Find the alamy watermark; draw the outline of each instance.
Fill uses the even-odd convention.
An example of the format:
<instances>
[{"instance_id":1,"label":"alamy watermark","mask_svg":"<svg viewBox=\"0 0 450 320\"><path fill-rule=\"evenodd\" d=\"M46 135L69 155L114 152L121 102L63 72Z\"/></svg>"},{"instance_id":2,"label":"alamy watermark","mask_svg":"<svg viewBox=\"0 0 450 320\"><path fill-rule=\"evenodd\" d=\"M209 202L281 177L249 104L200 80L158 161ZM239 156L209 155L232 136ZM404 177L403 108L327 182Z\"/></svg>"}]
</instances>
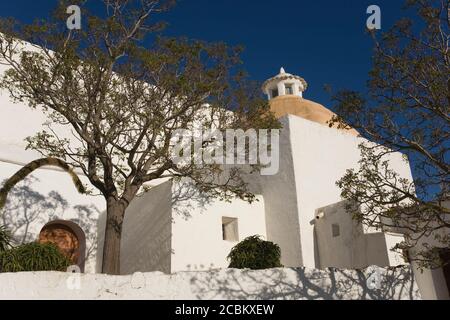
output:
<instances>
[{"instance_id":1,"label":"alamy watermark","mask_svg":"<svg viewBox=\"0 0 450 320\"><path fill-rule=\"evenodd\" d=\"M369 30L380 30L381 28L381 8L377 5L370 5L367 9L366 13L370 15L367 20L366 25Z\"/></svg>"},{"instance_id":2,"label":"alamy watermark","mask_svg":"<svg viewBox=\"0 0 450 320\"><path fill-rule=\"evenodd\" d=\"M366 25L369 30L381 30L381 8L377 5L369 5L365 13L370 14L366 22ZM69 30L81 30L81 8L77 5L71 5L67 7L66 13L70 15L67 19L66 24ZM450 4L448 10L450 12ZM449 22L450 20L450 14L449 15Z\"/></svg>"},{"instance_id":3,"label":"alamy watermark","mask_svg":"<svg viewBox=\"0 0 450 320\"><path fill-rule=\"evenodd\" d=\"M66 13L70 15L66 21L66 25L69 30L80 30L81 28L81 10L79 6L77 5L69 5L71 6L67 7Z\"/></svg>"},{"instance_id":4,"label":"alamy watermark","mask_svg":"<svg viewBox=\"0 0 450 320\"><path fill-rule=\"evenodd\" d=\"M180 129L173 132L171 143L171 160L177 165L187 165L192 163L196 165L210 165L214 164L221 165L261 165L261 175L275 175L279 169L279 129L274 129L270 130L266 129L262 129L258 130L252 129L245 131L241 129L228 129L224 131L210 129L204 130L200 129L191 131L189 130Z\"/></svg>"},{"instance_id":5,"label":"alamy watermark","mask_svg":"<svg viewBox=\"0 0 450 320\"><path fill-rule=\"evenodd\" d=\"M67 268L67 272L70 273L70 274L66 280L66 285L69 290L80 290L81 288L81 270L79 266L77 265L72 265Z\"/></svg>"},{"instance_id":6,"label":"alamy watermark","mask_svg":"<svg viewBox=\"0 0 450 320\"><path fill-rule=\"evenodd\" d=\"M381 290L382 286L382 275L383 277L382 270L379 269L381 268L376 267L372 267L373 271L369 277L367 279L366 284L369 290ZM369 269L366 270L370 271Z\"/></svg>"}]
</instances>

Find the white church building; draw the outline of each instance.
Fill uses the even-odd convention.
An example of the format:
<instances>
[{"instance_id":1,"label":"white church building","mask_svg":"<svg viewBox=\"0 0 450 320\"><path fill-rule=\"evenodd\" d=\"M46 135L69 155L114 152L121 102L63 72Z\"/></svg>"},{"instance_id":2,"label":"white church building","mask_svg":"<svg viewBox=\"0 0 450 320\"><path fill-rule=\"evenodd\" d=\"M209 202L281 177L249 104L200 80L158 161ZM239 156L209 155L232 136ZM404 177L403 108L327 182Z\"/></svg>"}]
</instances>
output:
<instances>
[{"instance_id":1,"label":"white church building","mask_svg":"<svg viewBox=\"0 0 450 320\"><path fill-rule=\"evenodd\" d=\"M186 270L203 270L228 267L227 256L233 246L248 236L258 235L280 246L282 263L285 267L337 268L362 268L370 265L393 266L404 264L403 258L389 249L402 239L401 235L366 229L354 222L345 210L336 181L342 177L347 169L357 167L360 154L358 146L362 141L355 130L341 130L327 125L334 113L323 106L303 98L308 83L301 77L287 73L281 68L280 73L265 82L262 89L269 99L271 109L281 122L279 171L275 176L249 176L251 189L258 201L251 204L237 199L230 203L215 201L204 203L201 198L194 196L180 199L180 190L187 188L190 184L162 181L136 198L127 210L122 233L121 272L126 275L138 271L161 271L167 273ZM39 240L45 230L63 230L72 234L77 262L85 272L97 272L101 270L102 247L105 224L105 203L102 197L77 194L69 175L49 167L36 170L32 176L12 190L0 223L10 229L18 243ZM9 177L27 163L41 157L37 152L25 149L25 138L33 135L41 129L46 120L42 113L25 105L12 103L7 92L0 92L0 182ZM403 177L412 179L409 165L400 154L392 154L389 159L392 166ZM0 66L0 74L6 70L6 66ZM87 179L81 177L87 185Z\"/></svg>"},{"instance_id":2,"label":"white church building","mask_svg":"<svg viewBox=\"0 0 450 320\"><path fill-rule=\"evenodd\" d=\"M304 99L303 94L307 87L306 81L281 69L279 74L264 83L263 89L270 101L271 109L280 120L283 127L280 134L280 157L278 174L265 176L257 175L249 177L251 190L257 197L258 201L252 204L237 199L230 203L217 201L206 204L195 198L177 201L178 193L184 186L168 181L156 186L133 202L128 209L124 224L121 260L121 272L126 273L157 270L169 273L184 270L201 270L213 268L224 268L228 266L227 256L233 246L248 236L258 235L281 246L282 264L287 267L317 267L362 268L370 265L391 266L405 264L403 258L389 249L402 240L402 236L398 234L389 234L374 230L366 230L360 225L356 224L345 210L336 181L342 177L347 169L357 167L360 154L358 147L362 140L355 130L339 130L328 126L327 122L333 116L332 112L320 104ZM402 177L412 179L410 168L401 154L390 155L390 162ZM99 226L101 240L105 222L102 216ZM102 263L98 260L97 269Z\"/></svg>"}]
</instances>

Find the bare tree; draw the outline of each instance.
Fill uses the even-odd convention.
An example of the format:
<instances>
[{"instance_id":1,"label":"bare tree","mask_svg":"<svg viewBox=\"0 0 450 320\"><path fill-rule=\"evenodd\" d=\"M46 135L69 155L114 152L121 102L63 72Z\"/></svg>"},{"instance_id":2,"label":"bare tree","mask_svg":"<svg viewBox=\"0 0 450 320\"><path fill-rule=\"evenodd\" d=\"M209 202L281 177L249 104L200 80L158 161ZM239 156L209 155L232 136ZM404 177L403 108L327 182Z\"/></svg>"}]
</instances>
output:
<instances>
[{"instance_id":1,"label":"bare tree","mask_svg":"<svg viewBox=\"0 0 450 320\"><path fill-rule=\"evenodd\" d=\"M222 43L211 44L200 41L162 38L153 33L161 29L161 23L156 21L157 13L168 10L174 1L154 0L103 0L104 12L101 17L93 15L83 6L83 25L81 30L68 30L65 23L67 2L63 0L51 20L37 22L31 25L20 25L11 20L1 21L0 60L10 67L1 81L1 87L7 89L14 100L27 103L33 108L41 108L48 116L50 123L47 128L28 140L30 148L40 151L45 156L57 157L82 170L92 184L106 199L107 219L103 259L103 272L113 274L120 273L120 242L125 210L145 183L160 178L190 178L205 196L229 199L235 196L253 202L254 196L248 189L239 168L228 170L225 179L222 166L191 163L183 165L175 165L170 157L170 141L175 130L189 128L193 122L208 128L214 119L216 129L235 128L271 128L278 123L268 111L267 102L244 84L245 78L240 70L239 48L231 48ZM68 137L57 133L60 126L70 128L72 136ZM156 39L149 45L143 46L149 35ZM232 109L233 113L228 112L224 107Z\"/></svg>"},{"instance_id":2,"label":"bare tree","mask_svg":"<svg viewBox=\"0 0 450 320\"><path fill-rule=\"evenodd\" d=\"M415 247L419 242L423 243L422 249L416 251L410 258L426 265L435 264L439 249L450 247L449 177L450 118L449 114L450 92L450 66L448 0L409 0L406 5L413 17L400 20L387 32L380 34L372 32L375 43L372 69L368 83L368 94L351 91L341 91L334 96L340 116L332 120L343 126L350 125L359 131L361 135L377 144L366 143L360 144L361 158L359 170L348 170L345 176L337 183L342 189L342 196L361 207L361 211L354 212L356 218L365 224L379 228L401 228L406 234L406 241L394 248L403 250ZM415 181L406 179L393 169L385 156L394 152L402 152L410 162Z\"/></svg>"}]
</instances>

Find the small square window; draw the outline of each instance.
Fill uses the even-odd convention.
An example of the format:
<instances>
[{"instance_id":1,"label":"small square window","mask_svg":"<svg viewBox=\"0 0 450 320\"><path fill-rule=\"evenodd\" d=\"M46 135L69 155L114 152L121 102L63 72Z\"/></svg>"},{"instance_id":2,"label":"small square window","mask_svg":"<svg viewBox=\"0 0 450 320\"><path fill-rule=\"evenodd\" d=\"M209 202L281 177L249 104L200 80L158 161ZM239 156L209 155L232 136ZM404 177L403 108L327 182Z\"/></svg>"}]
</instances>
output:
<instances>
[{"instance_id":1,"label":"small square window","mask_svg":"<svg viewBox=\"0 0 450 320\"><path fill-rule=\"evenodd\" d=\"M286 84L285 87L285 91L287 95L292 95L293 93L293 86L290 84Z\"/></svg>"},{"instance_id":2,"label":"small square window","mask_svg":"<svg viewBox=\"0 0 450 320\"><path fill-rule=\"evenodd\" d=\"M333 237L337 237L340 236L340 228L338 224L332 224L332 235Z\"/></svg>"},{"instance_id":3,"label":"small square window","mask_svg":"<svg viewBox=\"0 0 450 320\"><path fill-rule=\"evenodd\" d=\"M272 98L274 98L278 96L279 94L278 89L273 89L271 93L272 93Z\"/></svg>"},{"instance_id":4,"label":"small square window","mask_svg":"<svg viewBox=\"0 0 450 320\"><path fill-rule=\"evenodd\" d=\"M231 241L235 242L239 241L238 226L238 218L222 217L222 232L223 240L227 241Z\"/></svg>"}]
</instances>

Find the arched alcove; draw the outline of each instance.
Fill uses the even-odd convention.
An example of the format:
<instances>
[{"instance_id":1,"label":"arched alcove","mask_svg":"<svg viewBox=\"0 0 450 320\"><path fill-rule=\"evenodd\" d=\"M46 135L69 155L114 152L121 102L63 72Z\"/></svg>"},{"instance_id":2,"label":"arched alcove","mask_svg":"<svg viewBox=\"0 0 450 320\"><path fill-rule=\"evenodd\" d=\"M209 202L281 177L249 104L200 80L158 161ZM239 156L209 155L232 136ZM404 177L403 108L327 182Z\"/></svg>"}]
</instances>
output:
<instances>
[{"instance_id":1,"label":"arched alcove","mask_svg":"<svg viewBox=\"0 0 450 320\"><path fill-rule=\"evenodd\" d=\"M71 221L61 220L55 220L46 224L41 230L39 236L39 243L55 243L61 251L71 260L74 265L78 265L82 272L84 271L86 246L86 241L85 234L78 224Z\"/></svg>"}]
</instances>

